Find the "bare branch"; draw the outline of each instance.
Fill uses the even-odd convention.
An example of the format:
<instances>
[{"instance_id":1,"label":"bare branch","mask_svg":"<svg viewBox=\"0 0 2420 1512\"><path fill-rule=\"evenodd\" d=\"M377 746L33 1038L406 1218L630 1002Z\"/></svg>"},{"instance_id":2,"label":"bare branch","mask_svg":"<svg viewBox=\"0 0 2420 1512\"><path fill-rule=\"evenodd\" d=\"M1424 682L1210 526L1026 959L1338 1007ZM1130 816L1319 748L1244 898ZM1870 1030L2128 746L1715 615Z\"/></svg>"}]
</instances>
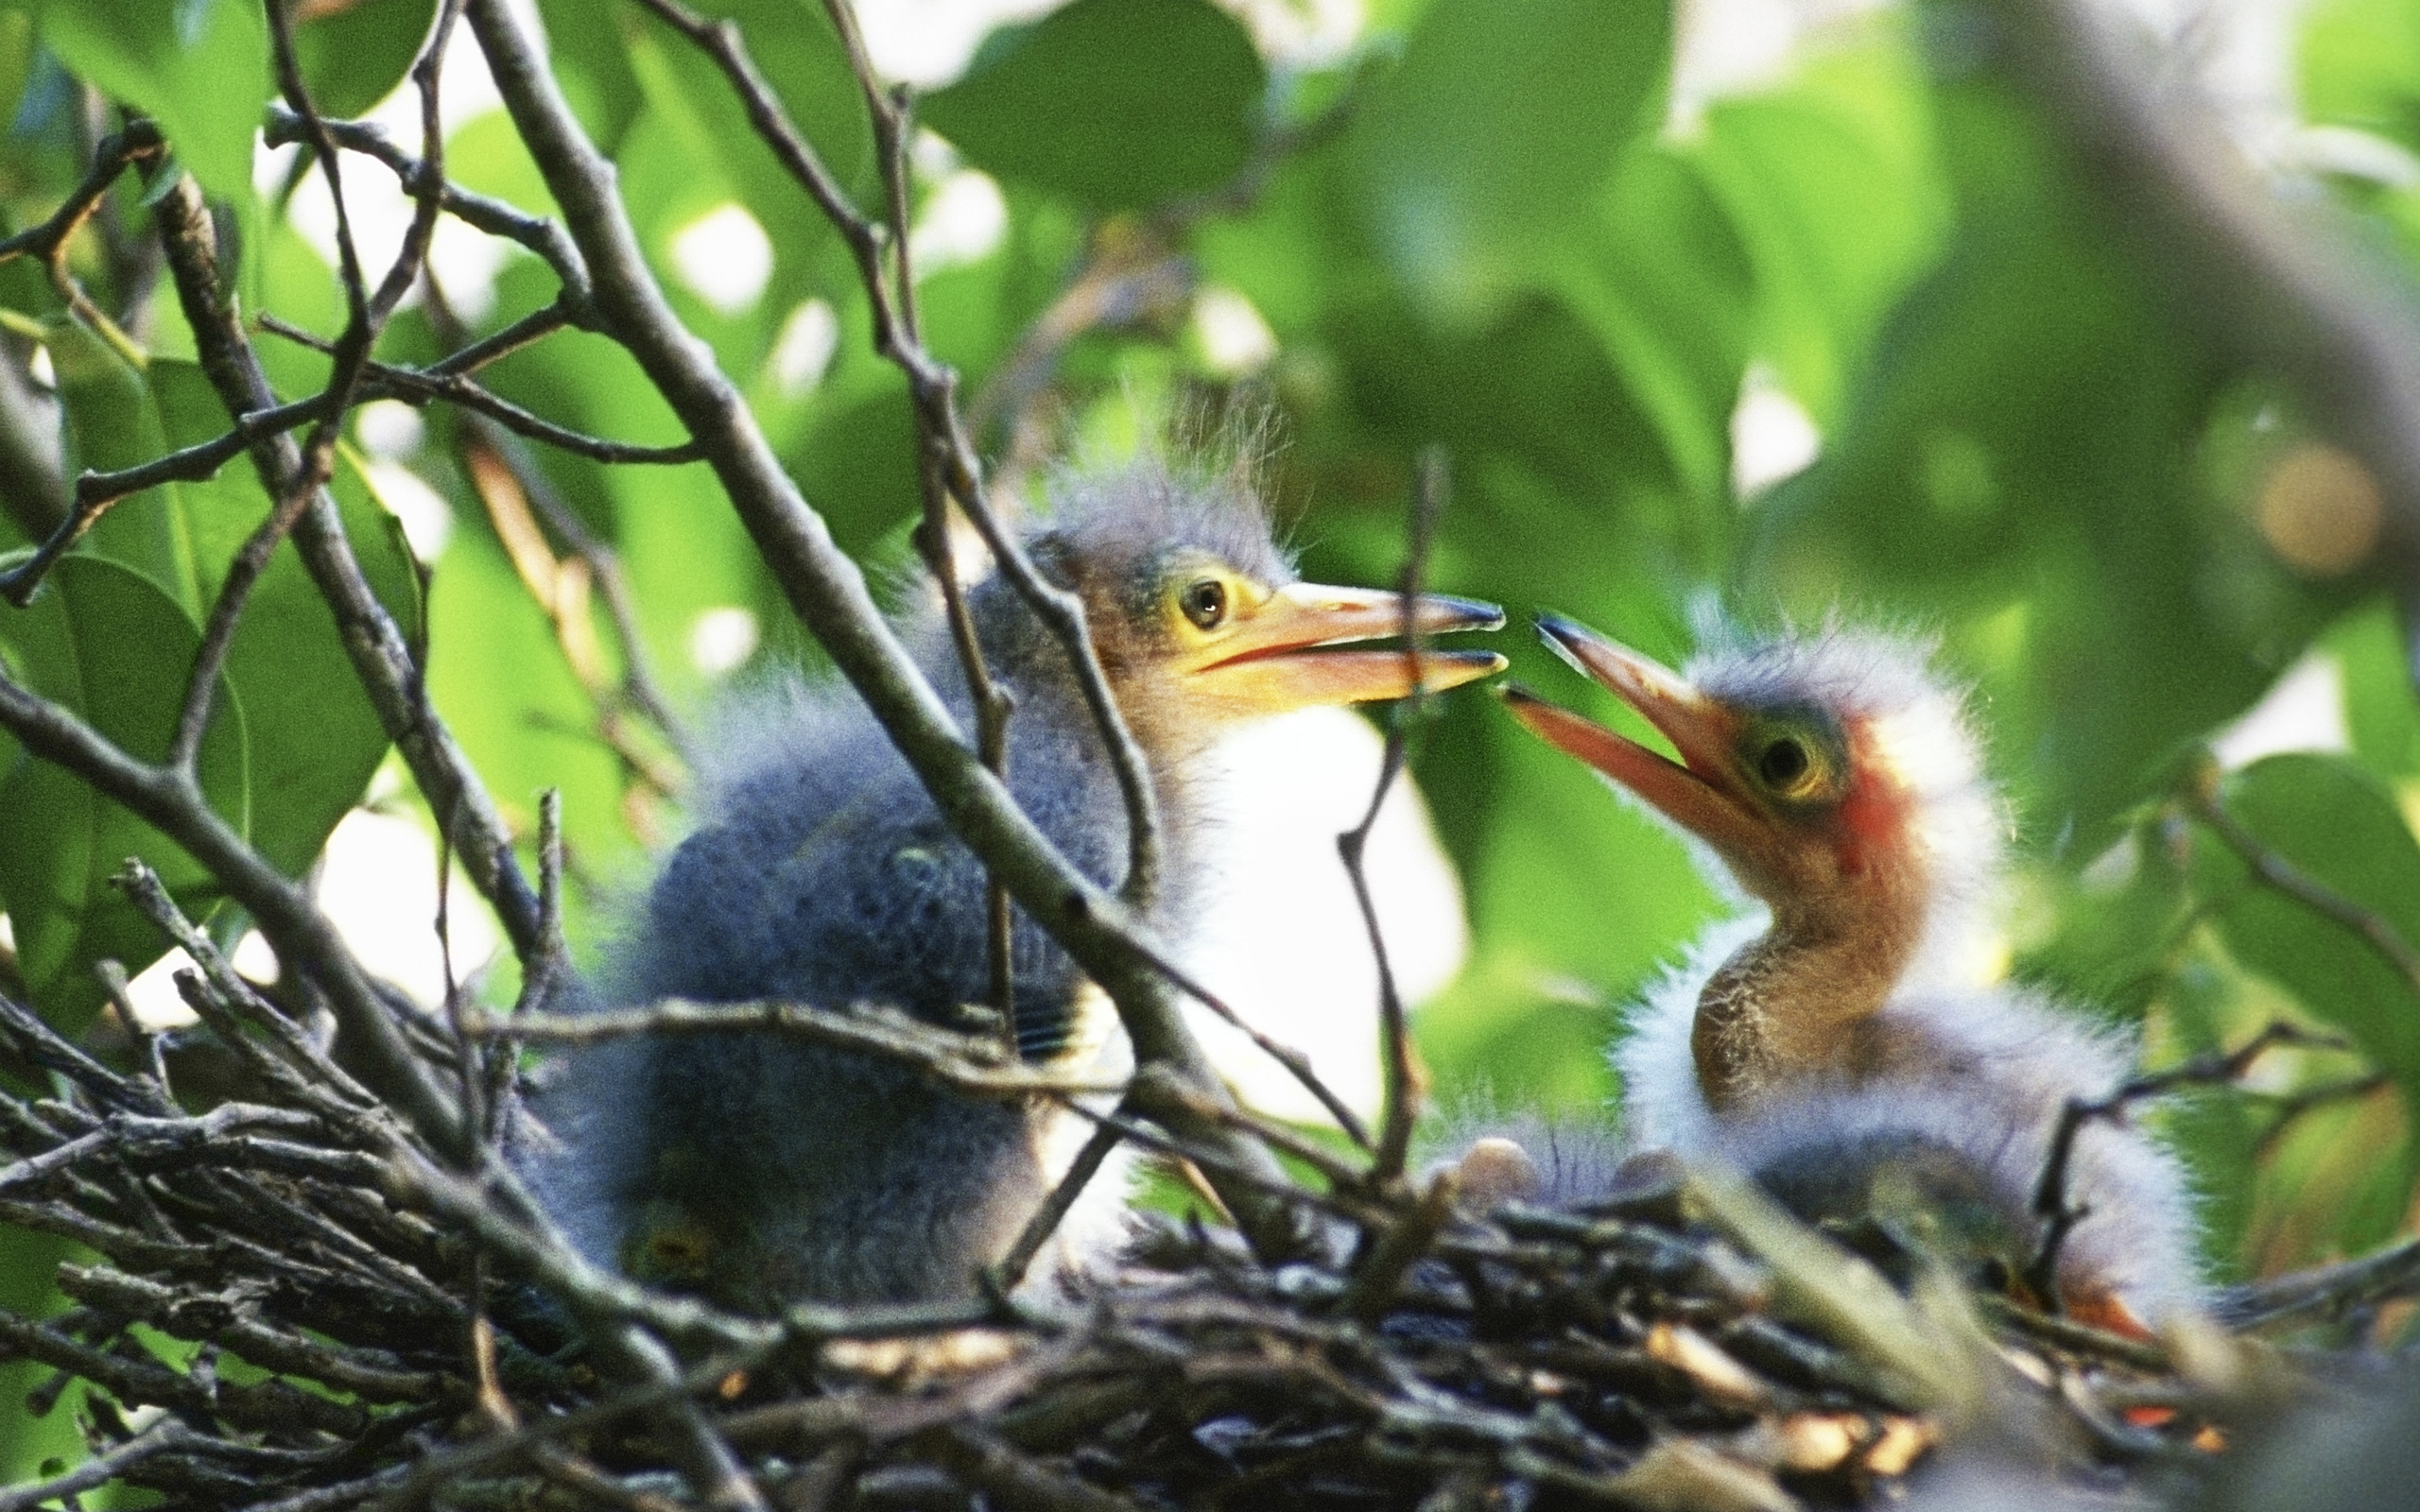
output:
<instances>
[{"instance_id":1,"label":"bare branch","mask_svg":"<svg viewBox=\"0 0 2420 1512\"><path fill-rule=\"evenodd\" d=\"M333 610L357 674L390 738L395 741L432 811L451 816L453 845L481 895L493 905L516 951L525 954L537 942L537 901L510 850L510 839L469 762L431 703L411 648L365 577L347 540L334 500L319 489L297 523L294 539L304 563ZM233 415L271 407L269 387L239 321L221 292L215 233L198 191L187 179L172 188L156 208L171 270L205 370ZM266 438L252 448L253 459L272 495L283 498L302 459L289 438ZM281 942L281 958L309 970L311 957L288 955Z\"/></svg>"},{"instance_id":2,"label":"bare branch","mask_svg":"<svg viewBox=\"0 0 2420 1512\"><path fill-rule=\"evenodd\" d=\"M1078 1094L1119 1091L1120 1086L1074 1080L1003 1058L1001 1046L993 1038L956 1034L925 1023L897 1010L866 1005L841 1010L787 1003L703 1004L671 998L644 1008L558 1014L516 1014L504 1019L470 1010L463 1014L464 1032L475 1040L507 1038L531 1044L579 1045L645 1034L717 1034L742 1030L773 1032L839 1048L862 1051L913 1066L944 1084L975 1096L1013 1099L1041 1094Z\"/></svg>"},{"instance_id":3,"label":"bare branch","mask_svg":"<svg viewBox=\"0 0 2420 1512\"><path fill-rule=\"evenodd\" d=\"M2308 874L2261 841L2228 812L2220 799L2221 772L2215 761L2205 756L2195 763L2179 790L2189 811L2250 868L2256 879L2355 934L2416 991L2420 993L2420 952L2385 919Z\"/></svg>"},{"instance_id":4,"label":"bare branch","mask_svg":"<svg viewBox=\"0 0 2420 1512\"><path fill-rule=\"evenodd\" d=\"M585 266L577 248L559 224L547 218L527 215L510 204L442 182L436 200L441 210L491 235L514 242L548 263L562 285L563 318L576 325L586 325L589 284ZM318 124L326 140L342 148L370 157L390 169L408 193L420 194L429 176L422 161L405 152L374 123L321 119ZM264 135L271 146L313 140L310 125L291 109L272 107Z\"/></svg>"},{"instance_id":5,"label":"bare branch","mask_svg":"<svg viewBox=\"0 0 2420 1512\"><path fill-rule=\"evenodd\" d=\"M1411 735L1428 714L1416 608L1426 584L1427 561L1436 524L1447 494L1446 464L1443 450L1431 447L1420 456L1410 507L1409 552L1398 585L1403 606L1400 638L1413 691L1392 713L1379 773L1367 809L1359 824L1336 838L1361 915L1378 978L1386 1111L1371 1179L1384 1186L1401 1177L1426 1089L1426 1076L1409 1037L1407 1011L1393 971L1366 873L1365 848L1389 794L1406 763Z\"/></svg>"},{"instance_id":6,"label":"bare branch","mask_svg":"<svg viewBox=\"0 0 2420 1512\"><path fill-rule=\"evenodd\" d=\"M2061 1305L2056 1268L2064 1243L2090 1210L2071 1208L2066 1201L2067 1177L2076 1140L2087 1123L2121 1118L2131 1108L2189 1086L2221 1085L2236 1082L2265 1051L2283 1044L2344 1049L2343 1041L2281 1021L2272 1022L2232 1052L2204 1054L2166 1071L2133 1077L2100 1099L2069 1098L2061 1109L2033 1196L2033 1211L2043 1224L2043 1233L2023 1279L2054 1311Z\"/></svg>"},{"instance_id":7,"label":"bare branch","mask_svg":"<svg viewBox=\"0 0 2420 1512\"><path fill-rule=\"evenodd\" d=\"M158 160L165 146L155 125L138 118L99 142L95 154L95 165L56 212L44 221L0 241L0 264L21 256L31 256L43 262L56 290L76 317L130 361L139 366L144 359L141 349L93 301L66 266L66 244L98 207L106 194L130 165Z\"/></svg>"},{"instance_id":8,"label":"bare branch","mask_svg":"<svg viewBox=\"0 0 2420 1512\"><path fill-rule=\"evenodd\" d=\"M2225 1323L2239 1329L2271 1329L2290 1324L2307 1325L2338 1321L2359 1310L2420 1293L2420 1240L2408 1240L2373 1255L2237 1287L2221 1297L2217 1311Z\"/></svg>"},{"instance_id":9,"label":"bare branch","mask_svg":"<svg viewBox=\"0 0 2420 1512\"><path fill-rule=\"evenodd\" d=\"M56 1500L63 1505L75 1505L78 1493L98 1488L145 1461L206 1440L174 1418L163 1418L131 1438L85 1461L74 1469L44 1481L0 1488L0 1512L26 1512Z\"/></svg>"},{"instance_id":10,"label":"bare branch","mask_svg":"<svg viewBox=\"0 0 2420 1512\"><path fill-rule=\"evenodd\" d=\"M367 390L378 397L393 397L417 406L437 399L450 402L527 438L603 463L674 465L698 460L700 455L694 441L666 446L648 446L594 438L549 421L470 381L455 365L460 353L422 370L368 360L362 367ZM338 346L269 315L259 320L264 330L316 351L334 353Z\"/></svg>"}]
</instances>

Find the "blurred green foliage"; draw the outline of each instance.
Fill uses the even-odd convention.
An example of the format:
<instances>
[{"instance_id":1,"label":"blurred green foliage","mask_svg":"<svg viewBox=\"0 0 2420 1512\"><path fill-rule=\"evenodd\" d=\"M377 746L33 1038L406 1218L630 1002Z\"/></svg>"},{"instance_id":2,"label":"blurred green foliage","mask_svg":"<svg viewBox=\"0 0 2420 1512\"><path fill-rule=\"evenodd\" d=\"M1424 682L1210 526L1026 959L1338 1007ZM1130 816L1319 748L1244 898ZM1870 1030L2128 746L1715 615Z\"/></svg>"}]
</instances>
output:
<instances>
[{"instance_id":1,"label":"blurred green foliage","mask_svg":"<svg viewBox=\"0 0 2420 1512\"><path fill-rule=\"evenodd\" d=\"M1412 455L1442 443L1456 478L1431 576L1442 589L1572 613L1655 655L1680 659L1707 612L1806 624L1837 610L1936 632L1976 702L2022 816L2014 969L2145 1035L2154 1059L2237 1041L2276 1015L2342 1030L2352 1050L2276 1055L2253 1095L2196 1098L2171 1119L2208 1191L2215 1268L2268 1271L2373 1242L2405 1225L2420 1143L2420 996L2371 941L2260 881L2190 813L2187 760L2307 657L2341 690L2343 749L2262 760L2226 777L2219 796L2258 842L2401 935L2420 941L2420 716L2374 537L2360 539L2362 477L2263 374L2231 369L2211 332L2241 312L2183 305L2135 225L2004 77L1990 9L1945 2L1837 25L1756 88L1676 99L1671 10L1658 0L1387 3L1341 53L1280 55L1209 0L1079 0L992 36L960 79L922 100L917 213L996 205L1001 224L926 258L918 295L928 337L978 400L1085 272L1173 252L1199 297L1076 322L1038 403L985 433L1013 484L1040 435L1098 443L1153 409L1248 387L1282 417L1281 502L1313 576L1379 582L1398 570ZM890 572L916 500L904 388L870 349L868 310L846 252L702 59L625 0L540 0L563 93L616 163L644 251L843 545ZM1677 843L1473 696L1449 700L1417 766L1469 894L1474 956L1419 1027L1443 1092L1590 1107L1614 1091L1600 1054L1625 1003L1720 906ZM528 830L542 785L563 789L579 927L676 819L663 743L600 738L599 699L626 655L595 597L541 607L494 500L475 489L458 417L433 407L418 438L346 454L338 481L355 552L427 658L435 697L512 820ZM329 335L342 320L315 189L252 146L270 69L253 0L0 0L0 201L15 227L45 217L86 168L103 96L149 112L229 216L248 305ZM121 504L26 610L0 610L0 662L145 756L163 747L210 597L265 501L243 465ZM329 618L287 546L264 581L230 664L200 768L214 805L282 868L301 873L385 753ZM144 185L126 179L71 247L71 266L151 355L139 366L75 322L37 268L0 266L10 360L45 352L71 469L135 463L224 425L146 257ZM623 562L644 650L676 706L698 710L734 671L698 649L712 616L754 615L757 662L814 656L704 468L617 468L542 450L543 485ZM154 946L98 879L138 850L202 910L211 885L127 816L0 739L0 885L26 987L62 1020L91 1013L95 957L142 966ZM2420 21L2407 0L2320 0L2300 26L2305 117L2390 163L2420 150ZM877 192L862 104L821 9L782 0L717 0L805 132L855 193ZM618 348L565 333L491 369L496 391L563 425L635 443L678 440L669 411ZM301 64L328 110L358 112L396 88L433 10L429 0L305 7ZM423 362L547 303L555 282L538 260L500 243L501 266L404 312L380 355ZM463 117L446 146L453 178L541 215L553 207L505 117ZM1814 464L1738 497L1734 423L1744 398L1792 406L1822 438ZM2342 171L2325 181L2386 258L2420 258L2420 176ZM425 592L385 508L400 464L451 511ZM318 355L264 335L272 378L294 396L325 372ZM739 234L698 249L692 229L735 205L764 235L761 280ZM1241 301L1274 342L1240 356L1210 318ZM1575 699L1574 679L1513 633L1515 674ZM27 1248L0 1280L18 1291L52 1256ZM2297 1088L2352 1087L2291 1117Z\"/></svg>"}]
</instances>

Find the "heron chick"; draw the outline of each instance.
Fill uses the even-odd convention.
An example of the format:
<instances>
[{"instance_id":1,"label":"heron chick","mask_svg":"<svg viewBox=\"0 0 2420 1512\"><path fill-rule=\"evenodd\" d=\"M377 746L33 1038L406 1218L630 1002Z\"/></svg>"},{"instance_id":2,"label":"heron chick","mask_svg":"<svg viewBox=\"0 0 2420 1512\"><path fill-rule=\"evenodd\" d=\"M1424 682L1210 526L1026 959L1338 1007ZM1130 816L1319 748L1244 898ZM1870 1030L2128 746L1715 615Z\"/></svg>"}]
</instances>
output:
<instances>
[{"instance_id":1,"label":"heron chick","mask_svg":"<svg viewBox=\"0 0 2420 1512\"><path fill-rule=\"evenodd\" d=\"M2020 1287L2044 1239L2035 1197L2066 1104L2103 1098L2127 1077L2133 1047L2031 993L1982 981L1973 963L1990 950L2008 821L1955 690L1933 671L1922 647L1890 637L1838 628L1705 653L1682 677L1567 620L1547 616L1539 629L1558 653L1635 710L1673 747L1677 761L1523 691L1507 689L1509 709L1530 729L1634 794L1700 845L1755 906L1714 930L1640 1014L1617 1052L1630 1132L1642 1143L1728 1159L1811 1220L1877 1218L1987 1280ZM2053 1303L2096 1321L2137 1330L2196 1298L2190 1205L2176 1159L2132 1123L2093 1122L2075 1136L2064 1203L2083 1215L2056 1249Z\"/></svg>"},{"instance_id":2,"label":"heron chick","mask_svg":"<svg viewBox=\"0 0 2420 1512\"><path fill-rule=\"evenodd\" d=\"M582 1250L632 1275L761 1313L791 1301L907 1301L967 1297L1011 1245L1083 1144L1090 1125L1053 1101L975 1101L881 1057L755 1031L645 1037L575 1054L535 1104L558 1148L529 1162L543 1197ZM728 710L700 766L698 827L663 868L618 952L606 994L619 1002L784 1000L834 1007L880 1003L947 1026L992 993L986 876L863 703L845 684L793 682ZM1163 943L1181 944L1194 898L1213 874L1255 864L1222 848L1195 780L1219 735L1239 722L1307 706L1392 698L1461 685L1502 667L1493 652L1329 647L1397 635L1408 622L1398 594L1299 582L1248 475L1149 460L1114 472L1055 479L1050 511L1021 527L1021 544L1044 576L1079 595L1110 690L1146 761L1162 823L1161 882L1145 920ZM1011 696L1005 781L1023 810L1078 869L1104 887L1128 869L1128 817L1112 763L1064 646L996 571L966 587L966 606L991 678ZM1132 1062L1113 1005L1021 909L1012 922L1012 1032L1021 1057L1089 1080L1115 1081ZM1123 1161L1098 1174L1030 1273L1038 1285L1080 1272L1122 1237ZM975 728L971 697L936 584L925 580L894 627L965 730ZM1424 595L1408 621L1422 634L1499 627L1494 606Z\"/></svg>"}]
</instances>

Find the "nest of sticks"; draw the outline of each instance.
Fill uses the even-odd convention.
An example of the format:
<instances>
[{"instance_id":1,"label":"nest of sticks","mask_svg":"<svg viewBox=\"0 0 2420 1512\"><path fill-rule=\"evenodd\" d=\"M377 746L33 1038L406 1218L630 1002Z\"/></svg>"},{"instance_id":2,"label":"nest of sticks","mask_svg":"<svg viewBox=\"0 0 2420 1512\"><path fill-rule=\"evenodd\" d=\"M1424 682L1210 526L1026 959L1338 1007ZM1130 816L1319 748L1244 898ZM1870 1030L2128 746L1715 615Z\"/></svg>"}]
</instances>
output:
<instances>
[{"instance_id":1,"label":"nest of sticks","mask_svg":"<svg viewBox=\"0 0 2420 1512\"><path fill-rule=\"evenodd\" d=\"M588 1271L512 1202L501 1166L438 1153L189 933L203 970L180 978L211 1053L233 1064L228 1095L197 1113L169 1093L161 1046L138 1040L114 1068L1 999L0 1223L79 1246L57 1273L71 1310L42 1319L0 1314L0 1352L56 1372L18 1411L76 1413L92 1454L45 1484L0 1489L0 1508L66 1505L106 1485L143 1488L170 1507L310 1509L349 1507L1231 1508L1813 1507L1870 1505L1964 1442L1986 1441L2071 1477L2139 1486L2190 1485L2252 1417L2275 1414L2317 1371L2281 1348L2213 1328L2154 1343L2116 1337L1976 1296L1918 1266L1898 1280L1720 1174L1672 1170L1593 1207L1472 1211L1449 1177L1379 1191L1309 1182L1289 1194L1310 1241L1282 1263L1258 1261L1227 1229L1160 1220L1125 1272L1086 1296L853 1310L800 1307L779 1320L745 1319ZM2358 1335L2364 1312L2409 1289L2420 1268L2409 1247L2233 1298L2238 1322Z\"/></svg>"}]
</instances>

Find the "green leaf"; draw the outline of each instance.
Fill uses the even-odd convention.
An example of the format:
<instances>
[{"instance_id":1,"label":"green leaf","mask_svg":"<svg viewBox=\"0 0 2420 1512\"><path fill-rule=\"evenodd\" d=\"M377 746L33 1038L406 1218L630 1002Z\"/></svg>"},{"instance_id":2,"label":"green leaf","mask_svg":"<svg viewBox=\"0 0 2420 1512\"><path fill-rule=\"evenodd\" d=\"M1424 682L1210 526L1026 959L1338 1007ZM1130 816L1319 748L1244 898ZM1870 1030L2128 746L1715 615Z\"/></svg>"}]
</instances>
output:
<instances>
[{"instance_id":1,"label":"green leaf","mask_svg":"<svg viewBox=\"0 0 2420 1512\"><path fill-rule=\"evenodd\" d=\"M2260 843L2302 872L2369 913L2407 942L2420 945L2420 849L2393 799L2372 776L2342 758L2296 754L2265 759L2226 780L2221 799L2230 812ZM2229 855L2221 872L2240 879L2218 918L2222 935L2238 960L2290 988L2315 1014L2339 1027L2404 1090L2407 1105L2420 1109L2420 993L2412 982L2351 928L2276 888L2257 883Z\"/></svg>"},{"instance_id":2,"label":"green leaf","mask_svg":"<svg viewBox=\"0 0 2420 1512\"><path fill-rule=\"evenodd\" d=\"M608 871L631 850L631 837L621 823L622 772L614 753L596 732L596 708L567 667L552 625L532 600L493 534L472 520L464 520L430 576L428 679L432 696L515 833L527 834L536 830L537 793L549 786L562 792L566 844Z\"/></svg>"},{"instance_id":3,"label":"green leaf","mask_svg":"<svg viewBox=\"0 0 2420 1512\"><path fill-rule=\"evenodd\" d=\"M1041 21L994 32L962 79L923 100L920 117L950 139L975 166L1103 209L1138 209L1219 187L1240 171L1252 153L1267 73L1241 24L1207 0L1079 0Z\"/></svg>"},{"instance_id":4,"label":"green leaf","mask_svg":"<svg viewBox=\"0 0 2420 1512\"><path fill-rule=\"evenodd\" d=\"M1887 310L1941 248L1949 190L1932 158L1934 129L1922 86L1922 66L1910 47L1890 37L1877 44L1824 55L1780 92L1721 102L1709 110L1695 155L1730 216L1755 271L1754 343L1820 421L1828 422Z\"/></svg>"},{"instance_id":5,"label":"green leaf","mask_svg":"<svg viewBox=\"0 0 2420 1512\"><path fill-rule=\"evenodd\" d=\"M1695 164L1658 142L1634 144L1607 185L1597 215L1574 230L1557 267L1557 286L1576 315L1595 332L1655 425L1677 472L1699 497L1726 496L1729 478L1728 427L1750 351L1748 323L1755 294L1754 273L1734 225Z\"/></svg>"},{"instance_id":6,"label":"green leaf","mask_svg":"<svg viewBox=\"0 0 2420 1512\"><path fill-rule=\"evenodd\" d=\"M65 460L70 477L82 471L111 471L148 463L170 449L145 373L80 324L64 317L52 322L44 342L53 358L65 425ZM180 484L170 482L119 501L90 529L81 549L121 561L170 593L188 614L199 617L201 599Z\"/></svg>"},{"instance_id":7,"label":"green leaf","mask_svg":"<svg viewBox=\"0 0 2420 1512\"><path fill-rule=\"evenodd\" d=\"M106 881L131 855L148 862L188 913L205 915L220 897L216 885L180 847L55 764L24 759L0 785L0 893L15 932L20 970L32 993L64 1032L75 1034L102 1000L90 970L95 960L113 956L137 972L165 951L158 933ZM0 611L0 644L15 676L139 761L158 763L167 753L200 639L197 626L176 602L142 575L112 560L72 554L59 562L40 597L27 610ZM250 800L245 724L238 696L222 679L199 756L202 789L214 810L240 833L248 827Z\"/></svg>"},{"instance_id":8,"label":"green leaf","mask_svg":"<svg viewBox=\"0 0 2420 1512\"><path fill-rule=\"evenodd\" d=\"M2412 148L2420 148L2420 11L2404 0L2326 0L2312 8L2302 30L2299 63L2301 104L2310 119L2373 130Z\"/></svg>"},{"instance_id":9,"label":"green leaf","mask_svg":"<svg viewBox=\"0 0 2420 1512\"><path fill-rule=\"evenodd\" d=\"M1344 142L1352 199L1383 259L1425 302L1450 312L1480 307L1493 293L1530 282L1536 240L1588 212L1596 189L1628 143L1660 124L1673 33L1669 0L1535 0L1511 7L1495 0L1438 0L1420 20L1398 68L1373 85Z\"/></svg>"},{"instance_id":10,"label":"green leaf","mask_svg":"<svg viewBox=\"0 0 2420 1512\"><path fill-rule=\"evenodd\" d=\"M216 198L250 200L253 139L270 92L269 47L264 14L258 0L45 0L40 18L42 37L74 73L113 97L156 118L181 161Z\"/></svg>"},{"instance_id":11,"label":"green leaf","mask_svg":"<svg viewBox=\"0 0 2420 1512\"><path fill-rule=\"evenodd\" d=\"M293 38L298 60L317 110L327 116L360 116L401 85L433 21L437 0L360 0L357 4L323 10L296 26Z\"/></svg>"}]
</instances>

